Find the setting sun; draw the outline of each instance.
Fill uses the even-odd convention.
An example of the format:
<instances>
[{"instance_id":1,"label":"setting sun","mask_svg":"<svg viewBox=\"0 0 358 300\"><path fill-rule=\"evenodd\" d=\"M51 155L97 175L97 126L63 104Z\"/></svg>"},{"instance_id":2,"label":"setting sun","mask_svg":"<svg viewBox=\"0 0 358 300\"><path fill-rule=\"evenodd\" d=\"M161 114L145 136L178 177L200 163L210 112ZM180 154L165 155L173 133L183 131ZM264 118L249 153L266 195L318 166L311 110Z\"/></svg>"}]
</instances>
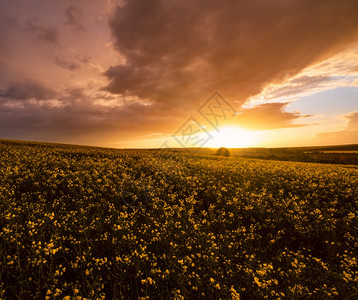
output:
<instances>
[{"instance_id":1,"label":"setting sun","mask_svg":"<svg viewBox=\"0 0 358 300\"><path fill-rule=\"evenodd\" d=\"M210 132L213 138L208 142L208 146L213 147L226 147L230 148L245 147L256 146L259 141L257 132L246 130L242 128L235 126L226 126L221 128L217 131Z\"/></svg>"}]
</instances>

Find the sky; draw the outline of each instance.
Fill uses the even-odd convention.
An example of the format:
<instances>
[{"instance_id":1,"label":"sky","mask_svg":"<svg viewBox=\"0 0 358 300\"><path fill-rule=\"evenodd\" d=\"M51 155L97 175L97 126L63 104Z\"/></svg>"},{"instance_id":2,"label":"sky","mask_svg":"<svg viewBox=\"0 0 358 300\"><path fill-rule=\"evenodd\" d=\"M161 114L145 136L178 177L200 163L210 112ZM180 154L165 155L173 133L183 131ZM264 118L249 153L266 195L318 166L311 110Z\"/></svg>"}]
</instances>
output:
<instances>
[{"instance_id":1,"label":"sky","mask_svg":"<svg viewBox=\"0 0 358 300\"><path fill-rule=\"evenodd\" d=\"M0 0L0 139L43 141L124 148L177 147L203 146L212 147L276 147L349 144L358 143L358 1L354 0L196 0L120 0Z\"/></svg>"}]
</instances>

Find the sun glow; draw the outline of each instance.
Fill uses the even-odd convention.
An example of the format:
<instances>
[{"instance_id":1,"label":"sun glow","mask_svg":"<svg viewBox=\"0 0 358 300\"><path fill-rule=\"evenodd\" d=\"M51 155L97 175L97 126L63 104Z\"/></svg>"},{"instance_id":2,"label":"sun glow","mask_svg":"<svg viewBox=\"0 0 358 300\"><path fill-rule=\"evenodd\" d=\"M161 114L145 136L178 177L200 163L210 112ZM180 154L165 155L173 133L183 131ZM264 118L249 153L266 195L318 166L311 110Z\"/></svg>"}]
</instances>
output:
<instances>
[{"instance_id":1,"label":"sun glow","mask_svg":"<svg viewBox=\"0 0 358 300\"><path fill-rule=\"evenodd\" d=\"M224 127L218 129L220 130L210 132L212 139L208 142L208 146L213 147L220 147L235 148L255 146L259 141L259 137L257 132L246 130L242 128L234 126L226 126Z\"/></svg>"}]
</instances>

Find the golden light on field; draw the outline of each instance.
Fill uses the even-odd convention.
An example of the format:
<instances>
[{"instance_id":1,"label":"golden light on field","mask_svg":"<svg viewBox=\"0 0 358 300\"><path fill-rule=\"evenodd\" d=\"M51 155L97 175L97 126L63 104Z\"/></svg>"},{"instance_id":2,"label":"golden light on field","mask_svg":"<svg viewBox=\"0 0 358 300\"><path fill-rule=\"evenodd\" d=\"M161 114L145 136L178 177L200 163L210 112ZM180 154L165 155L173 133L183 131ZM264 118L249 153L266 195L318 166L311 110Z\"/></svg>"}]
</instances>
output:
<instances>
[{"instance_id":1,"label":"golden light on field","mask_svg":"<svg viewBox=\"0 0 358 300\"><path fill-rule=\"evenodd\" d=\"M208 146L213 147L218 147L237 148L244 147L257 146L260 141L259 135L257 132L253 131L246 130L240 127L234 126L226 126L221 128L217 131L210 132L212 139L208 142Z\"/></svg>"}]
</instances>

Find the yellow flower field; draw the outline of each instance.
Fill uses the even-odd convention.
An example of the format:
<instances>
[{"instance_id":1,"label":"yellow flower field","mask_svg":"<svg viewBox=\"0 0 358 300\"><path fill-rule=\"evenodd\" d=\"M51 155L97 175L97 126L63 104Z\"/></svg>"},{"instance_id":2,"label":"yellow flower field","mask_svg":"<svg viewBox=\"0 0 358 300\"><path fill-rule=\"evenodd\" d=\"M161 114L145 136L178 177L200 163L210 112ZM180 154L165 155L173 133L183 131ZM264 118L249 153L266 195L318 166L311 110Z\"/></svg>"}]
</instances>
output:
<instances>
[{"instance_id":1,"label":"yellow flower field","mask_svg":"<svg viewBox=\"0 0 358 300\"><path fill-rule=\"evenodd\" d=\"M74 146L0 141L0 298L7 299L265 299L352 299L358 296L358 168L347 166L226 158L180 154L162 154L147 150L121 150Z\"/></svg>"}]
</instances>

